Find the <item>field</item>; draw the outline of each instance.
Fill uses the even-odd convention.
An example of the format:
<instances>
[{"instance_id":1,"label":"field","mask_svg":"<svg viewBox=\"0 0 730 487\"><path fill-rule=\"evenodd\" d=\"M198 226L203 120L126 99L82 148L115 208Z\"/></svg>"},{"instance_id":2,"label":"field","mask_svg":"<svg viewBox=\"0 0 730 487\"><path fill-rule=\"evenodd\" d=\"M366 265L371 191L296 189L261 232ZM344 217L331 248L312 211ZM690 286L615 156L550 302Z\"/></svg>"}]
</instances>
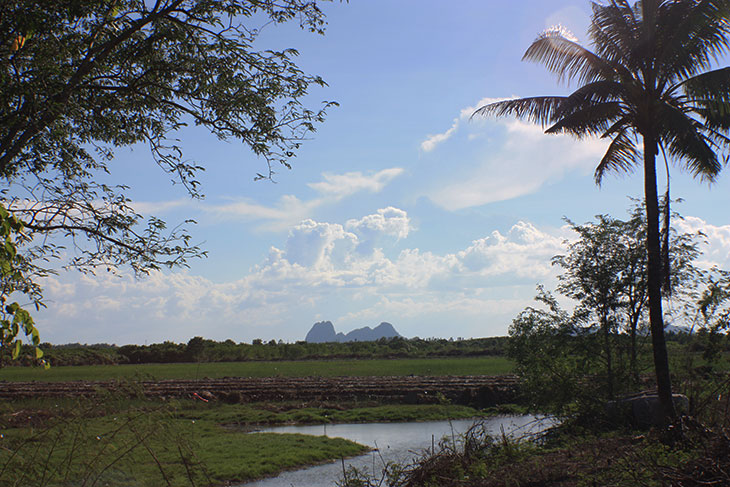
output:
<instances>
[{"instance_id":1,"label":"field","mask_svg":"<svg viewBox=\"0 0 730 487\"><path fill-rule=\"evenodd\" d=\"M383 376L504 375L512 372L513 364L508 358L496 356L479 357L422 359L333 360L201 363L79 366L53 367L49 369L22 367L7 367L0 370L0 381L67 381L80 380L91 381L121 379L125 380L168 379L182 379L193 380L207 378L240 377L298 377Z\"/></svg>"},{"instance_id":2,"label":"field","mask_svg":"<svg viewBox=\"0 0 730 487\"><path fill-rule=\"evenodd\" d=\"M74 397L11 397L0 402L0 485L17 486L35 485L60 486L75 482L79 485L148 486L169 485L220 485L259 478L288 469L364 452L362 446L339 439L293 435L275 435L249 432L258 425L292 423L411 421L465 418L488 414L471 407L455 405L443 394L428 394L431 404L385 403L382 396L368 395L369 399L343 400L338 393L334 399L271 401L228 404L213 397L207 401L157 396L132 398L134 387L164 382L229 383L223 377L250 377L252 382L296 382L296 392L307 388L300 381L328 383L342 381L365 384L367 380L348 379L344 376L369 377L376 383L384 381L402 392L403 384L427 380L426 376L436 377L435 383L470 380L453 376L480 375L493 376L511 373L513 365L508 359L497 357L469 358L248 362L56 367L49 369L14 367L0 369L0 378L8 387L21 382L34 382L51 387L70 387L77 391ZM83 382L126 380L128 392L100 392L92 397L81 397L78 393Z\"/></svg>"}]
</instances>

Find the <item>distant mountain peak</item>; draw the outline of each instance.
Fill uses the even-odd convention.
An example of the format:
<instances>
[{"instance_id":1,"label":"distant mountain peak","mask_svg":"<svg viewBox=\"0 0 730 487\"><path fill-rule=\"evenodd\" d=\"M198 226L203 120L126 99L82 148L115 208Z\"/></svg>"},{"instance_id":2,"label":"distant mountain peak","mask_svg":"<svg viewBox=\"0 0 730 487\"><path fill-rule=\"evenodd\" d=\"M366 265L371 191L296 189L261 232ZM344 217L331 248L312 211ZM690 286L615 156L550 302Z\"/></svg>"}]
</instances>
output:
<instances>
[{"instance_id":1,"label":"distant mountain peak","mask_svg":"<svg viewBox=\"0 0 730 487\"><path fill-rule=\"evenodd\" d=\"M306 336L305 340L310 343L320 343L338 341L333 325L329 320L315 323Z\"/></svg>"},{"instance_id":2,"label":"distant mountain peak","mask_svg":"<svg viewBox=\"0 0 730 487\"><path fill-rule=\"evenodd\" d=\"M368 326L356 329L346 334L341 333L336 333L333 325L329 320L315 323L306 336L305 341L309 343L341 342L364 341L374 341L383 338L392 338L401 336L390 323L382 322L373 329Z\"/></svg>"}]
</instances>

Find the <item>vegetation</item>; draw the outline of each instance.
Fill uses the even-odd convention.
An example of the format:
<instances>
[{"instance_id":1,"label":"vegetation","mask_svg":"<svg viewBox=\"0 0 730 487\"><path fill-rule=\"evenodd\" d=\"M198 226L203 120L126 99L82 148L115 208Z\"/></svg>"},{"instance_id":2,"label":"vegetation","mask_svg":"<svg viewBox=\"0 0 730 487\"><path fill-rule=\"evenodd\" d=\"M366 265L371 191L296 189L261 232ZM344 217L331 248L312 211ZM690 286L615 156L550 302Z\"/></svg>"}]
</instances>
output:
<instances>
[{"instance_id":1,"label":"vegetation","mask_svg":"<svg viewBox=\"0 0 730 487\"><path fill-rule=\"evenodd\" d=\"M174 133L190 123L205 128L220 139L239 141L267 164L257 177L270 178L279 163L288 168L302 140L314 131L331 102L313 110L302 103L311 87L326 85L320 77L303 73L293 60L298 54L295 49L269 50L260 45L259 34L263 25L296 22L305 30L322 35L326 20L316 1L263 2L244 0L163 0L155 2L140 0L67 0L48 2L16 0L3 2L0 13L0 213L10 213L2 221L8 254L0 254L3 301L15 292L32 296L36 304L41 302L37 278L53 271L54 263L68 257L64 265L87 272L128 266L139 274L152 269L185 266L186 260L206 254L191 242L186 223L168 229L164 221L151 215L147 220L132 207L124 186L101 182L113 180L114 154L121 147L146 143L156 164L194 198L202 196L197 177L203 166L186 158ZM3 325L2 347L16 339L18 327ZM15 308L5 308L5 314L20 316ZM12 237L19 252L7 244ZM20 223L8 228L7 221ZM33 325L23 318L25 328Z\"/></svg>"},{"instance_id":2,"label":"vegetation","mask_svg":"<svg viewBox=\"0 0 730 487\"><path fill-rule=\"evenodd\" d=\"M111 396L100 402L57 401L44 407L42 401L26 401L12 405L5 403L0 411L0 427L3 432L0 445L0 482L8 486L109 485L159 486L196 485L219 485L234 481L245 481L275 474L286 469L363 453L367 448L342 439L289 434L252 433L224 426L208 411L195 410L195 405L190 403L162 404L139 400L135 401ZM257 410L251 407L237 410L237 419L252 423Z\"/></svg>"},{"instance_id":3,"label":"vegetation","mask_svg":"<svg viewBox=\"0 0 730 487\"><path fill-rule=\"evenodd\" d=\"M647 293L656 379L662 406L667 417L674 417L668 356L665 343L662 304L662 283L668 280L669 270L668 259L662 258L656 168L656 157L661 149L664 155L683 165L696 177L712 182L721 170L730 144L727 133L730 128L730 68L712 69L713 61L730 50L728 17L730 6L726 0L680 1L646 0L632 4L624 0L613 0L605 4L593 3L593 14L589 32L594 48L593 52L579 45L570 34L559 28L546 31L525 52L524 59L542 63L561 80L576 80L581 86L568 96L537 97L508 100L487 105L477 110L476 114L514 115L547 125L546 133L567 133L578 137L601 136L612 141L595 172L596 183L600 184L605 173L628 171L638 166L643 168L645 187L647 272ZM669 211L665 213L664 238L666 252L669 227ZM669 205L669 189L664 200Z\"/></svg>"},{"instance_id":4,"label":"vegetation","mask_svg":"<svg viewBox=\"0 0 730 487\"><path fill-rule=\"evenodd\" d=\"M605 415L605 402L644 389L648 386L643 378L651 361L647 359L647 297L645 240L643 212L640 207L634 210L629 220L624 221L600 214L597 221L579 225L570 222L579 239L568 246L568 254L556 256L552 262L563 269L557 291L577 304L571 313L563 309L552 294L540 287L536 299L541 306L527 308L514 320L510 330L509 356L516 361L516 371L524 383L522 388L533 407L564 416L582 415L590 421ZM707 372L725 370L728 341L728 273L717 269L705 271L693 266L698 254L694 235L677 235L673 232L670 238L669 254L672 264L670 279L671 303L667 316L681 332L668 337L675 358L683 357L685 364L674 363L675 378L688 377L699 365Z\"/></svg>"},{"instance_id":5,"label":"vegetation","mask_svg":"<svg viewBox=\"0 0 730 487\"><path fill-rule=\"evenodd\" d=\"M478 422L464 435L454 440L446 438L441 442L439 451L419 458L412 464L388 464L381 475L349 469L338 486L403 487L457 485L467 487L496 487L530 485L545 487L598 486L635 487L726 485L730 482L728 471L730 464L727 449L730 445L726 437L712 433L691 422L686 422L684 440L670 444L654 434L637 436L628 431L599 435L582 434L577 436L566 431L554 431L537 437L514 438L506 435L490 436Z\"/></svg>"},{"instance_id":6,"label":"vegetation","mask_svg":"<svg viewBox=\"0 0 730 487\"><path fill-rule=\"evenodd\" d=\"M134 379L190 379L228 377L255 377L360 376L455 375L499 375L513 372L513 362L505 357L467 357L463 358L418 359L377 359L309 361L244 362L159 364L142 365L54 367L48 369L24 367L6 367L0 371L0 380L15 381L49 381Z\"/></svg>"},{"instance_id":7,"label":"vegetation","mask_svg":"<svg viewBox=\"0 0 730 487\"><path fill-rule=\"evenodd\" d=\"M5 208L0 203L0 238L2 242L0 249L0 368L3 361L3 355L8 355L14 360L19 358L22 351L22 341L20 337L25 336L31 344L29 352L25 356L30 356L35 360L41 359L43 353L39 346L40 342L40 336L32 318L27 310L20 306L17 301L8 302L11 294L18 291L33 302L38 308L41 304L40 288L26 278L27 261L23 256L18 254L16 237L21 235L23 224L14 216L9 214Z\"/></svg>"},{"instance_id":8,"label":"vegetation","mask_svg":"<svg viewBox=\"0 0 730 487\"><path fill-rule=\"evenodd\" d=\"M128 345L120 346L104 344L90 345L73 344L63 345L42 344L46 360L54 366L73 365L169 363L192 362L223 362L246 361L349 359L499 356L505 353L507 337L501 337L461 340L406 338L383 339L373 342L321 343L298 342L294 343L254 340L252 344L236 343L231 340L220 342L194 337L185 344L169 342L147 345ZM33 348L25 347L14 361L8 352L0 357L7 364L34 364Z\"/></svg>"}]
</instances>

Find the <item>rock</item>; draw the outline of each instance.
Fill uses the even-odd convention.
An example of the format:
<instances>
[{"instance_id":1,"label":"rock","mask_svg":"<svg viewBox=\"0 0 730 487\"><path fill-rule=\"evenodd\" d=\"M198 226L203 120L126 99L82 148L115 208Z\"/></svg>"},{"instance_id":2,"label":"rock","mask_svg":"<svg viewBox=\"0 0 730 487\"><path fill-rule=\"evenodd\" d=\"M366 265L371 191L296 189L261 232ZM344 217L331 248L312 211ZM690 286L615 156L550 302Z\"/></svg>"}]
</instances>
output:
<instances>
[{"instance_id":1,"label":"rock","mask_svg":"<svg viewBox=\"0 0 730 487\"><path fill-rule=\"evenodd\" d=\"M329 321L324 321L315 323L312 328L307 334L305 340L309 343L322 343L339 341L335 332L333 324Z\"/></svg>"},{"instance_id":2,"label":"rock","mask_svg":"<svg viewBox=\"0 0 730 487\"><path fill-rule=\"evenodd\" d=\"M346 334L340 333L335 333L334 327L330 321L321 322L315 323L312 328L307 334L305 340L309 343L340 342L365 341L374 341L383 338L393 338L401 336L390 323L383 322L374 329L366 327L356 329Z\"/></svg>"},{"instance_id":3,"label":"rock","mask_svg":"<svg viewBox=\"0 0 730 487\"><path fill-rule=\"evenodd\" d=\"M609 416L613 417L620 422L625 422L639 428L648 428L661 425L663 421L660 402L657 394L653 393L643 392L638 394L630 395L608 403L606 408ZM686 395L678 394L672 395L675 408L678 414L687 414L689 411L689 400Z\"/></svg>"}]
</instances>

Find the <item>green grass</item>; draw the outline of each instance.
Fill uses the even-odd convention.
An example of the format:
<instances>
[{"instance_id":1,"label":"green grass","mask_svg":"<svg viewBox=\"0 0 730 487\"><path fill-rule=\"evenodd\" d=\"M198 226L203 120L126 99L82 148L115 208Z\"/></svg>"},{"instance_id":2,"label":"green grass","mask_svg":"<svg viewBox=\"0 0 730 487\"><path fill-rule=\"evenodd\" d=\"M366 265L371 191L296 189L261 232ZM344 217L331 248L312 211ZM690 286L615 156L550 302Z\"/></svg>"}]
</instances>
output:
<instances>
[{"instance_id":1,"label":"green grass","mask_svg":"<svg viewBox=\"0 0 730 487\"><path fill-rule=\"evenodd\" d=\"M324 408L302 407L294 403L236 405L185 400L166 402L144 399L131 399L121 394L111 394L98 399L45 398L4 401L0 405L0 486L49 485L91 485L98 479L97 485L129 486L190 485L189 476L198 485L220 485L275 475L281 471L363 453L366 448L345 440L292 434L246 433L254 426L263 424L416 421L471 418L481 415L479 411L468 407L444 404L422 405L388 405L346 408L342 405Z\"/></svg>"},{"instance_id":2,"label":"green grass","mask_svg":"<svg viewBox=\"0 0 730 487\"><path fill-rule=\"evenodd\" d=\"M109 365L53 367L47 370L41 368L19 367L8 367L0 369L0 380L11 381L51 381L133 379L191 379L233 377L273 377L334 376L439 375L494 375L507 374L513 372L513 362L504 357L487 356L482 357L419 359L394 359L306 361L245 362L124 365Z\"/></svg>"},{"instance_id":3,"label":"green grass","mask_svg":"<svg viewBox=\"0 0 730 487\"><path fill-rule=\"evenodd\" d=\"M18 410L19 406L31 406L28 400L14 406L3 403L0 413L0 486L33 486L101 485L150 487L164 485L192 485L204 485L243 481L274 475L284 470L363 453L367 448L342 439L290 434L250 433L220 425L212 415L199 414L193 419L179 412L186 404L161 405L150 401L133 405L129 400L112 398L96 403L66 401L44 410ZM35 416L42 420L21 424L11 424L17 417L13 409L27 418Z\"/></svg>"},{"instance_id":4,"label":"green grass","mask_svg":"<svg viewBox=\"0 0 730 487\"><path fill-rule=\"evenodd\" d=\"M297 435L277 435L262 433L245 433L245 428L230 427L262 424L352 422L415 421L476 417L480 412L468 407L448 405L384 405L373 407L340 404L323 408L304 407L296 404L259 404L235 405L186 401L162 402L111 394L99 399L40 398L1 402L0 410L0 486L44 485L48 486L93 485L131 486L190 485L189 477L196 485L221 484L250 480L276 474L280 471L362 453L366 448L345 440ZM12 367L0 369L0 380L44 381L194 378L237 376L260 377L406 375L453 375L504 374L512 371L512 362L502 357L463 358L227 363L57 367L49 369Z\"/></svg>"},{"instance_id":5,"label":"green grass","mask_svg":"<svg viewBox=\"0 0 730 487\"><path fill-rule=\"evenodd\" d=\"M386 405L366 407L354 407L347 409L304 407L295 407L278 411L272 411L262 408L258 405L235 405L221 404L213 405L190 401L186 407L180 411L179 417L190 420L205 420L227 425L298 424L351 423L429 421L455 419L466 419L480 416L481 412L471 407L455 405Z\"/></svg>"}]
</instances>

